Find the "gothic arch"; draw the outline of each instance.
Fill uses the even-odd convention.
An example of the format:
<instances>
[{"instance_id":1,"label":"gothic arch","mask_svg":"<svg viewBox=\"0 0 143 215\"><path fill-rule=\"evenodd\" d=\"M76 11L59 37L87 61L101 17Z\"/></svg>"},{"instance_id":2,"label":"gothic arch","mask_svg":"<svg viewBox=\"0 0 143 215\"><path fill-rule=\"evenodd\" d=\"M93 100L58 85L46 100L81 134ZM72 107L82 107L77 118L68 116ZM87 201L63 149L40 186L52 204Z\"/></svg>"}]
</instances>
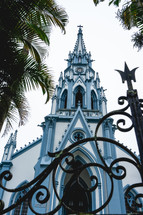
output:
<instances>
[{"instance_id":1,"label":"gothic arch","mask_svg":"<svg viewBox=\"0 0 143 215\"><path fill-rule=\"evenodd\" d=\"M26 214L24 215L28 214L28 199L26 199L23 203L19 205L14 209L13 208L12 212L8 212L8 214L6 215L21 215ZM14 203L26 193L28 192L28 188L26 188L26 189L17 193L12 193L10 200L9 205L10 206ZM18 188L28 183L28 181L26 180L24 181L17 186L16 188Z\"/></svg>"},{"instance_id":2,"label":"gothic arch","mask_svg":"<svg viewBox=\"0 0 143 215\"><path fill-rule=\"evenodd\" d=\"M96 163L97 161L98 160L94 160L91 153L87 148L85 151L83 147L78 147L76 148L71 152L75 157L76 160L81 160L79 161L83 164L90 163ZM94 168L98 178L99 183L101 184L101 177L102 177L99 169L95 167L96 168ZM61 180L61 184L62 186L64 185L64 181L66 176L66 174L67 173L63 172ZM89 167L88 169L88 173L91 177L93 174L93 173ZM69 166L67 165L66 164L65 169L68 169ZM59 171L60 171L58 168L58 173L57 178L58 180ZM78 155L75 156L75 155L77 151Z\"/></svg>"},{"instance_id":3,"label":"gothic arch","mask_svg":"<svg viewBox=\"0 0 143 215\"><path fill-rule=\"evenodd\" d=\"M93 110L97 110L97 97L93 89L91 92L91 109Z\"/></svg>"},{"instance_id":4,"label":"gothic arch","mask_svg":"<svg viewBox=\"0 0 143 215\"><path fill-rule=\"evenodd\" d=\"M74 90L74 94L73 92L74 98L72 99L74 99L73 103L75 108L77 108L80 103L81 108L84 108L85 104L85 92L83 88L83 86L82 88L79 84Z\"/></svg>"},{"instance_id":5,"label":"gothic arch","mask_svg":"<svg viewBox=\"0 0 143 215\"><path fill-rule=\"evenodd\" d=\"M63 109L67 108L67 89L65 89L62 94L61 99L60 108Z\"/></svg>"},{"instance_id":6,"label":"gothic arch","mask_svg":"<svg viewBox=\"0 0 143 215\"><path fill-rule=\"evenodd\" d=\"M75 210L82 211L82 212L91 211L92 204L91 201L91 193L85 191L89 188L87 187L91 187L91 183L89 174L87 170L84 170L82 174L79 178L79 180L78 181L74 175L71 175L70 178L67 174L64 181L64 192L66 193L65 200L64 200L66 205ZM75 164L73 165L76 165L76 168L82 166L82 163L79 158L76 158ZM64 208L63 211L65 215L71 214L71 211L67 209Z\"/></svg>"},{"instance_id":7,"label":"gothic arch","mask_svg":"<svg viewBox=\"0 0 143 215\"><path fill-rule=\"evenodd\" d=\"M80 181L81 183L81 188L79 185L78 189L82 192L83 197L84 196L83 200L90 201L90 203L88 206L88 212L89 211L95 210L98 207L102 205L101 190L100 188L97 188L95 191L91 192L89 196L86 195L85 191L82 190L82 186L86 187L90 187L94 186L95 182L96 181L91 181L91 179L90 177L94 175L97 175L99 187L101 186L101 174L99 169L95 167L94 166L92 170L89 166L89 168L82 172ZM96 161L92 159L92 154L90 154L90 152L81 147L78 147L72 151L72 153L75 157L75 159L79 164L77 165L83 164L83 165L87 163L96 163ZM75 190L74 189L77 185L76 181L75 181L70 178L72 177L68 178L69 173L68 175L66 172L62 172L62 174L60 177L60 182L59 187L60 191L60 195L62 198L64 190L67 189ZM69 213L62 208L60 212L59 211L59 215L62 214L66 215ZM66 165L66 167L63 163L65 169L69 170L69 165ZM57 176L57 178L59 178L60 172L59 172ZM70 185L68 184L70 179L71 179ZM72 200L70 199L66 198L69 200ZM77 199L76 199L77 201L79 200ZM71 204L73 203L71 202L70 202ZM70 187L71 184L71 189ZM86 209L87 209L87 208L83 208Z\"/></svg>"}]
</instances>

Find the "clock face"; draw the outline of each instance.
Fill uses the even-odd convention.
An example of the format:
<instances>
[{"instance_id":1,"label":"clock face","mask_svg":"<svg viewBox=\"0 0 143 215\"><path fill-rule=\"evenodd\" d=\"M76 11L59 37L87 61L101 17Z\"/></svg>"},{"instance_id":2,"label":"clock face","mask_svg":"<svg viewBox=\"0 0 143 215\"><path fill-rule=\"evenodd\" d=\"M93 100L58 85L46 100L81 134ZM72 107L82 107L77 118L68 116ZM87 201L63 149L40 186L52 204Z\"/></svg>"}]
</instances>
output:
<instances>
[{"instance_id":1,"label":"clock face","mask_svg":"<svg viewBox=\"0 0 143 215\"><path fill-rule=\"evenodd\" d=\"M83 72L83 68L79 67L78 67L76 71L78 73L82 73Z\"/></svg>"}]
</instances>

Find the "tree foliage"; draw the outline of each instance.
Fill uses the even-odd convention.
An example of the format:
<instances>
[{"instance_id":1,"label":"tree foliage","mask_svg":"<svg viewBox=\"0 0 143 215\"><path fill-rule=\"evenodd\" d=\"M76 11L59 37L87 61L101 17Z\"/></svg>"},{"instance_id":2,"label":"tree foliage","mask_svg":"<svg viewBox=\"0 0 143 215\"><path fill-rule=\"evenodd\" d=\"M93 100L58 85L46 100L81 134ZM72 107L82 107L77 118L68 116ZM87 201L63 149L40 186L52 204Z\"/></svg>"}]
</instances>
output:
<instances>
[{"instance_id":1,"label":"tree foliage","mask_svg":"<svg viewBox=\"0 0 143 215\"><path fill-rule=\"evenodd\" d=\"M113 0L109 1L109 5L111 5L112 4L118 7L121 6L121 9L118 9L117 13L117 17L121 23L123 27L124 28L128 30L129 30L134 27L137 29L137 33L136 31L132 36L132 40L134 44L134 47L137 47L139 51L143 46L143 1L141 0L128 0L123 3L122 2L124 1L118 0ZM96 6L101 2L105 0L93 0Z\"/></svg>"},{"instance_id":2,"label":"tree foliage","mask_svg":"<svg viewBox=\"0 0 143 215\"><path fill-rule=\"evenodd\" d=\"M43 94L47 95L46 103L52 95L53 89L53 82L50 74L48 70L47 66L42 63L42 60L46 53L48 49L43 48L43 43L49 45L49 38L52 26L58 26L65 34L65 26L67 22L67 15L63 8L57 5L54 0L1 0L0 3L0 132L5 121L6 123L6 132L12 127L12 120L16 121L19 116L19 125L23 125L26 121L28 116L28 103L25 96L25 92L34 89L41 87Z\"/></svg>"}]
</instances>

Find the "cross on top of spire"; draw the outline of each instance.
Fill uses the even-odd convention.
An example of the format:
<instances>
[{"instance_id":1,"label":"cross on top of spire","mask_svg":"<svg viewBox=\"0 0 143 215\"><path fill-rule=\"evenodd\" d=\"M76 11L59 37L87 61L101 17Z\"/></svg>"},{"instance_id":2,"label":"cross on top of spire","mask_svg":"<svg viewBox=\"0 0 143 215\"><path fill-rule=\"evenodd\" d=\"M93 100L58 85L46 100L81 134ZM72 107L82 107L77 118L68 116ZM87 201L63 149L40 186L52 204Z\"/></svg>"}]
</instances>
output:
<instances>
[{"instance_id":1,"label":"cross on top of spire","mask_svg":"<svg viewBox=\"0 0 143 215\"><path fill-rule=\"evenodd\" d=\"M80 25L76 27L83 28L81 27L84 27Z\"/></svg>"},{"instance_id":2,"label":"cross on top of spire","mask_svg":"<svg viewBox=\"0 0 143 215\"><path fill-rule=\"evenodd\" d=\"M75 53L78 55L80 52L80 54L84 54L86 51L85 45L83 40L82 27L84 27L80 25L76 27L80 28L79 29L77 37L77 40L75 45L74 52Z\"/></svg>"},{"instance_id":3,"label":"cross on top of spire","mask_svg":"<svg viewBox=\"0 0 143 215\"><path fill-rule=\"evenodd\" d=\"M83 26L81 25L76 26L79 28L79 33L82 33L82 30Z\"/></svg>"}]
</instances>

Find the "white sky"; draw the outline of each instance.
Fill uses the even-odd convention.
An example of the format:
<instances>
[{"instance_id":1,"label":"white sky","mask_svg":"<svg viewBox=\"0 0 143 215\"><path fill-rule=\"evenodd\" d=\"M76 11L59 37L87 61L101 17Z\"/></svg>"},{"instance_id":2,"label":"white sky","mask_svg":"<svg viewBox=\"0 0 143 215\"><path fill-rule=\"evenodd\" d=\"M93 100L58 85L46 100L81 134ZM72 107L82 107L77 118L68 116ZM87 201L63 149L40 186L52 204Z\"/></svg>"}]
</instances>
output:
<instances>
[{"instance_id":1,"label":"white sky","mask_svg":"<svg viewBox=\"0 0 143 215\"><path fill-rule=\"evenodd\" d=\"M143 75L143 49L139 53L133 46L131 39L131 35L136 29L129 31L123 29L116 17L117 8L112 6L108 7L107 3L101 3L99 6L95 7L92 0L58 0L59 4L65 8L69 16L69 22L66 28L66 33L64 36L58 28L53 29L51 36L51 44L49 48L49 54L47 62L56 85L61 71L65 71L67 63L63 59L67 59L69 51L73 51L74 46L77 38L78 25L83 25L83 36L87 51L91 51L92 57L95 61L93 64L93 69L100 74L101 86L107 89L106 94L108 102L108 111L109 111L121 108L117 103L118 96L126 96L126 84L122 84L120 76L114 69L124 70L124 62L126 61L130 69L137 67L140 67L136 72L136 77L137 83L134 83L134 88L138 89L139 97L143 99L143 89L142 85ZM31 109L31 116L29 117L29 121L25 127L18 128L17 146L18 149L29 142L31 142L42 134L42 129L36 125L44 121L44 117L50 113L51 107L51 102L44 104L46 99L41 92L34 92L27 94ZM121 133L116 135L118 139L134 151L137 151L137 148L134 136L131 134ZM3 149L9 137L10 134L3 138L0 139L0 160L1 160ZM16 125L14 129L17 129Z\"/></svg>"}]
</instances>

